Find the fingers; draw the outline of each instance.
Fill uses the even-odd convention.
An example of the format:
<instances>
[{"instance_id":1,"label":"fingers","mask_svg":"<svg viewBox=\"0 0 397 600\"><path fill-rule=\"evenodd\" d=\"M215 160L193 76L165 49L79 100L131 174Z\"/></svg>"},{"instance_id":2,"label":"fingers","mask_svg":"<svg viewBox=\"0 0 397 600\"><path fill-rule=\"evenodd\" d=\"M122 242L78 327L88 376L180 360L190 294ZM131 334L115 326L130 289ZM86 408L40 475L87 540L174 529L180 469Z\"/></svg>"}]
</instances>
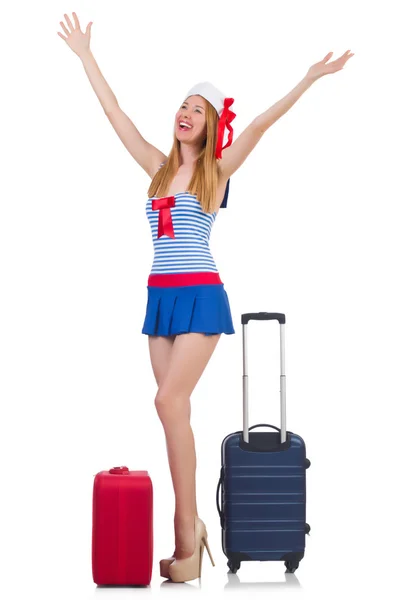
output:
<instances>
[{"instance_id":1,"label":"fingers","mask_svg":"<svg viewBox=\"0 0 397 600\"><path fill-rule=\"evenodd\" d=\"M66 28L62 21L61 20L60 24L63 30L66 34L67 38L69 36L71 32Z\"/></svg>"},{"instance_id":2,"label":"fingers","mask_svg":"<svg viewBox=\"0 0 397 600\"><path fill-rule=\"evenodd\" d=\"M64 14L65 19L71 31L72 32L73 32L75 28L74 27L70 19L67 14Z\"/></svg>"},{"instance_id":3,"label":"fingers","mask_svg":"<svg viewBox=\"0 0 397 600\"><path fill-rule=\"evenodd\" d=\"M64 14L64 17L69 28L69 29L65 26L63 22L61 20L60 24L63 30L66 35L66 37L61 34L62 33L57 32L60 37L65 40L76 30L81 31L80 27L80 23L76 13L72 12L73 17L74 21L74 26L72 23L70 19L67 14Z\"/></svg>"},{"instance_id":4,"label":"fingers","mask_svg":"<svg viewBox=\"0 0 397 600\"><path fill-rule=\"evenodd\" d=\"M344 54L340 56L338 60L341 61L344 59L345 59L345 62L355 54L353 53L351 53L350 50L347 50Z\"/></svg>"},{"instance_id":5,"label":"fingers","mask_svg":"<svg viewBox=\"0 0 397 600\"><path fill-rule=\"evenodd\" d=\"M333 73L342 69L346 63L348 59L352 57L354 54L349 52L351 51L349 50L348 49L345 53L338 58L331 62L326 65L328 67L328 71L329 73ZM330 54L326 56L328 56L332 55L332 53L328 53Z\"/></svg>"},{"instance_id":6,"label":"fingers","mask_svg":"<svg viewBox=\"0 0 397 600\"><path fill-rule=\"evenodd\" d=\"M80 29L80 24L77 16L75 12L72 12L73 17L75 22L75 27L76 29Z\"/></svg>"},{"instance_id":7,"label":"fingers","mask_svg":"<svg viewBox=\"0 0 397 600\"><path fill-rule=\"evenodd\" d=\"M355 54L351 53L350 54L350 49L349 49L341 56L330 63L326 66L332 65L330 64L334 65L338 63L338 61L342 61L343 58L349 58ZM324 58L321 62L325 63L330 59L333 54L333 52L329 52Z\"/></svg>"}]
</instances>

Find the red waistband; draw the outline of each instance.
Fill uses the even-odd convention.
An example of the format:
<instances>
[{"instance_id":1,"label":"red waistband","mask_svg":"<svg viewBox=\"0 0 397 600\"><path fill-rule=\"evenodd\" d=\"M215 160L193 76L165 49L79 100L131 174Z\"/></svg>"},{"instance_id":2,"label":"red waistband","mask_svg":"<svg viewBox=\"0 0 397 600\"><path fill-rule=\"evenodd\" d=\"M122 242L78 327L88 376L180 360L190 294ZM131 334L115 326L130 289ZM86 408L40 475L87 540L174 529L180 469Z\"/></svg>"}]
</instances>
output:
<instances>
[{"instance_id":1,"label":"red waistband","mask_svg":"<svg viewBox=\"0 0 397 600\"><path fill-rule=\"evenodd\" d=\"M190 273L160 274L149 275L148 282L148 286L170 287L175 286L210 284L222 284L219 273L209 272L203 272L195 273Z\"/></svg>"}]
</instances>

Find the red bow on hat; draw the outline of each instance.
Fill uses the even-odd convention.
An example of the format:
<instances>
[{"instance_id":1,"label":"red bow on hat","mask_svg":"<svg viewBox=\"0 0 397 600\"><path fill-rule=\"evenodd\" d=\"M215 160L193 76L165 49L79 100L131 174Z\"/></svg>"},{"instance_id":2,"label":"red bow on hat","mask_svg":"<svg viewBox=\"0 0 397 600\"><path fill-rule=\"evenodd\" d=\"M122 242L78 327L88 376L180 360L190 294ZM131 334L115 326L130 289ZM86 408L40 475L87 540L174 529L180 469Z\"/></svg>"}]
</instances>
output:
<instances>
[{"instance_id":1,"label":"red bow on hat","mask_svg":"<svg viewBox=\"0 0 397 600\"><path fill-rule=\"evenodd\" d=\"M152 200L152 210L159 210L158 231L158 238L164 235L166 235L172 238L175 238L170 208L175 206L175 196L170 196Z\"/></svg>"},{"instance_id":2,"label":"red bow on hat","mask_svg":"<svg viewBox=\"0 0 397 600\"><path fill-rule=\"evenodd\" d=\"M233 129L230 124L232 120L236 117L236 114L230 110L230 106L233 104L234 100L233 98L225 98L224 103L224 108L221 115L219 119L218 128L218 133L216 151L216 158L221 158L223 149L231 145L233 138ZM229 131L228 138L226 145L222 147L223 140L225 128L226 126Z\"/></svg>"}]
</instances>

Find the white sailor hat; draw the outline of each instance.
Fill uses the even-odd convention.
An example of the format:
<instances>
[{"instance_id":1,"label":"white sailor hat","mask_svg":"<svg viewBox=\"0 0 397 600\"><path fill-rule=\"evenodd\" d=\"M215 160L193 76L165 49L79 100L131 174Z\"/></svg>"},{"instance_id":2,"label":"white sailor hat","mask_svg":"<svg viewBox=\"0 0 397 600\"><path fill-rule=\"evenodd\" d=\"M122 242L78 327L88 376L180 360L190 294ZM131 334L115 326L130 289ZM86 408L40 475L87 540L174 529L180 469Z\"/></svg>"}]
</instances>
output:
<instances>
[{"instance_id":1,"label":"white sailor hat","mask_svg":"<svg viewBox=\"0 0 397 600\"><path fill-rule=\"evenodd\" d=\"M200 95L208 101L216 110L219 117L216 150L215 152L216 158L221 158L223 149L231 145L233 138L233 129L230 122L235 118L236 114L230 110L230 106L234 103L234 98L228 98L210 82L202 82L197 84L190 89L185 97L185 99L193 95ZM223 147L223 142L225 127L229 130L227 143Z\"/></svg>"}]
</instances>

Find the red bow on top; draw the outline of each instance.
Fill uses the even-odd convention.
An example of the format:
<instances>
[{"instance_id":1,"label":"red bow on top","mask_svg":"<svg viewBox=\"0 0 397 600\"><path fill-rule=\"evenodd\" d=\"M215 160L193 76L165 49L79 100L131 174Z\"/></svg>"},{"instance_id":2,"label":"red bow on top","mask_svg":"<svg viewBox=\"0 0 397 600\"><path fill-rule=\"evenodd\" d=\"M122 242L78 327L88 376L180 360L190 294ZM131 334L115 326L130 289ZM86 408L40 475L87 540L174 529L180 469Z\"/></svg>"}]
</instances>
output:
<instances>
[{"instance_id":1,"label":"red bow on top","mask_svg":"<svg viewBox=\"0 0 397 600\"><path fill-rule=\"evenodd\" d=\"M158 237L159 239L162 235L166 235L172 238L175 238L170 208L175 206L175 196L170 196L152 200L152 210L159 210L158 231Z\"/></svg>"},{"instance_id":2,"label":"red bow on top","mask_svg":"<svg viewBox=\"0 0 397 600\"><path fill-rule=\"evenodd\" d=\"M233 138L233 129L230 124L232 120L236 117L236 114L230 110L230 106L233 104L234 100L233 98L225 98L224 103L224 108L220 117L218 125L218 133L216 150L215 154L216 158L221 158L223 149L231 145ZM222 147L223 140L224 136L225 126L229 130L228 139L226 145Z\"/></svg>"}]
</instances>

